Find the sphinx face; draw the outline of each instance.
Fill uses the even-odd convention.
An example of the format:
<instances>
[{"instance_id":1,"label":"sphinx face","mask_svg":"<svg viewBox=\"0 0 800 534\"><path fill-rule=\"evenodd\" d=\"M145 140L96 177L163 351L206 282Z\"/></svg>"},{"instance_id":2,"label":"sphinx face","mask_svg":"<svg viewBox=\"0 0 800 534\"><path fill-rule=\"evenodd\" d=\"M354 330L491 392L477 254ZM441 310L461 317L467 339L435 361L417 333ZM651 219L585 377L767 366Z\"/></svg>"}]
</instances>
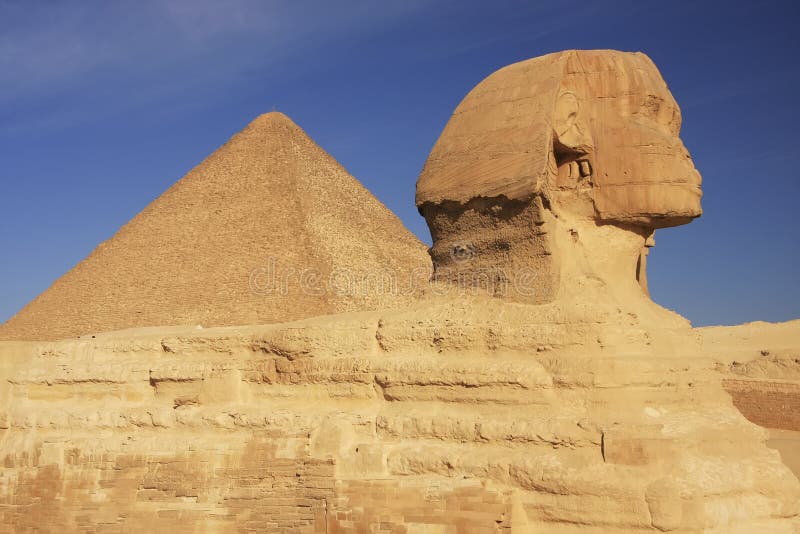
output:
<instances>
[{"instance_id":1,"label":"sphinx face","mask_svg":"<svg viewBox=\"0 0 800 534\"><path fill-rule=\"evenodd\" d=\"M668 227L684 224L701 215L701 178L679 136L681 121L680 110L653 63L643 54L602 54L582 50L568 60L559 103L556 116L571 117L557 136L567 147L574 146L573 157L589 163L595 214L601 221L634 224L654 228Z\"/></svg>"}]
</instances>

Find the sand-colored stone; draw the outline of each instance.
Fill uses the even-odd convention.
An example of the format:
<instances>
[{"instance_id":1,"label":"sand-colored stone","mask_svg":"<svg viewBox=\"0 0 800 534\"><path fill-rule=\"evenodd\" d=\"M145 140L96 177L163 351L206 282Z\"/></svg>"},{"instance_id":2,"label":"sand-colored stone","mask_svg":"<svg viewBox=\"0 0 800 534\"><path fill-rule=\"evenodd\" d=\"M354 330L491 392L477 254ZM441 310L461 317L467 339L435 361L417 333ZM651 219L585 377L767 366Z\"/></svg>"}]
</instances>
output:
<instances>
[{"instance_id":1,"label":"sand-colored stone","mask_svg":"<svg viewBox=\"0 0 800 534\"><path fill-rule=\"evenodd\" d=\"M718 361L718 368L724 377L723 385L732 398L734 405L751 421L767 429L770 433L769 446L780 452L783 462L792 469L796 476L800 477L800 320L774 324L757 322L728 327L709 327L700 329L705 350L712 354Z\"/></svg>"},{"instance_id":2,"label":"sand-colored stone","mask_svg":"<svg viewBox=\"0 0 800 534\"><path fill-rule=\"evenodd\" d=\"M474 199L504 197L510 200L523 200L535 195L551 196L561 189L587 189L598 218L603 221L630 222L654 228L683 224L700 215L700 177L678 135L681 127L681 112L654 63L644 54L607 50L570 50L527 60L502 68L478 84L460 103L433 149L420 176L417 188L417 205L422 207L450 202L465 204Z\"/></svg>"},{"instance_id":3,"label":"sand-colored stone","mask_svg":"<svg viewBox=\"0 0 800 534\"><path fill-rule=\"evenodd\" d=\"M271 326L208 329L166 328L103 334L94 339L41 343L2 342L3 405L0 428L0 530L82 531L100 524L106 531L171 530L178 532L232 532L250 529L273 532L357 532L369 529L446 532L653 532L796 532L800 484L775 451L765 446L767 432L742 417L723 387L719 360L700 350L685 352L643 345L639 354L619 352L613 346L587 343L587 325L537 312L542 307L472 297L421 304L403 311L341 315ZM651 324L640 335L661 339L678 335Z\"/></svg>"},{"instance_id":4,"label":"sand-colored stone","mask_svg":"<svg viewBox=\"0 0 800 534\"><path fill-rule=\"evenodd\" d=\"M441 190L450 197L420 204L434 235L433 259L441 239L481 235L485 242L464 240L447 255L468 274L511 272L504 280L437 277L418 300L396 300L392 309L336 314L277 324L199 329L183 326L141 328L59 341L0 341L0 532L99 532L489 532L577 534L670 532L732 534L800 532L800 481L792 472L791 437L755 424L731 388L732 380L771 380L795 371L789 355L800 351L800 324L747 325L738 329L692 329L688 321L652 302L643 287L641 254L652 244L652 228L685 216L661 209L672 196L643 208L625 195L629 218L609 224L581 203L598 200L586 190L535 191L485 204L480 195L458 200L457 182ZM653 79L650 61L613 52L569 53L540 60L561 68L586 54L601 75L626 79L632 60ZM482 154L492 145L481 141L462 155ZM525 80L540 88L541 70L531 69ZM544 286L549 292L545 298L519 298ZM490 168L501 184L513 183L499 174L511 164ZM538 148L548 159L555 153L551 141ZM497 85L497 91L516 95L520 87ZM557 128L560 140L573 135ZM662 192L656 176L647 177Z\"/></svg>"},{"instance_id":5,"label":"sand-colored stone","mask_svg":"<svg viewBox=\"0 0 800 534\"><path fill-rule=\"evenodd\" d=\"M558 298L560 278L573 275L561 264L574 256L570 242L561 239L565 231L578 240L592 239L576 227L581 224L610 224L620 229L616 238L637 242L634 274L646 288L646 255L655 229L684 224L701 215L700 177L679 137L681 112L651 59L639 52L573 51L560 52L510 65L490 75L473 89L458 106L433 149L418 180L416 203L431 229L434 243L431 251L437 280L462 285L489 285L489 293L532 302L547 302ZM536 291L525 294L508 289L521 277L529 277L533 271L539 280Z\"/></svg>"},{"instance_id":6,"label":"sand-colored stone","mask_svg":"<svg viewBox=\"0 0 800 534\"><path fill-rule=\"evenodd\" d=\"M134 327L166 325L194 325L213 326L278 322L350 310L375 309L403 302L403 297L413 298L407 288L427 279L429 264L423 244L380 202L285 115L275 112L260 116L200 164L0 328L0 339L56 339Z\"/></svg>"}]
</instances>

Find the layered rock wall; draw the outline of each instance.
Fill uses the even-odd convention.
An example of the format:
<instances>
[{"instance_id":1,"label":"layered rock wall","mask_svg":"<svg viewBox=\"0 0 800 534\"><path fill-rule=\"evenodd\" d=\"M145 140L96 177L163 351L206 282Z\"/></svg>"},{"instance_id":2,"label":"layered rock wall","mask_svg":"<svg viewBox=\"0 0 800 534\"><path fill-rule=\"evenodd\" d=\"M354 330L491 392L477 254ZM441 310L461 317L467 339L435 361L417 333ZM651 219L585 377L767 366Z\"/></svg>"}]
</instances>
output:
<instances>
[{"instance_id":1,"label":"layered rock wall","mask_svg":"<svg viewBox=\"0 0 800 534\"><path fill-rule=\"evenodd\" d=\"M655 529L682 532L792 532L800 495L800 483L765 444L766 434L739 414L722 388L717 363L701 354L625 354L585 343L597 334L590 325L576 337L566 336L580 325L531 315L536 308L488 301L450 302L394 313L341 316L277 326L204 330L169 329L101 335L94 339L47 343L2 343L3 403L0 430L0 530L121 531L170 529L176 532L278 531L283 532L435 531L456 532L647 532Z\"/></svg>"}]
</instances>

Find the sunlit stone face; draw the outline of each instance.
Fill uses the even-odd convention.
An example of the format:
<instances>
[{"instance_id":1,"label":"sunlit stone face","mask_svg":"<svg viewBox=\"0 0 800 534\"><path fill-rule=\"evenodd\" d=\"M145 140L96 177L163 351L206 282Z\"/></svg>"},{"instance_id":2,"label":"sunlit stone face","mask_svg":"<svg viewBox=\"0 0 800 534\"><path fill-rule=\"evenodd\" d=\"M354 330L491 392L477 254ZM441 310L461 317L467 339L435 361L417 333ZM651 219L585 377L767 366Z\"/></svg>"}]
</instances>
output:
<instances>
[{"instance_id":1,"label":"sunlit stone face","mask_svg":"<svg viewBox=\"0 0 800 534\"><path fill-rule=\"evenodd\" d=\"M497 282L490 293L513 298L506 290L524 271L533 269L538 279L537 293L518 300L537 303L552 301L561 289L561 276L594 276L602 266L609 279L638 280L644 288L645 256L655 229L685 224L701 215L701 178L679 136L681 112L656 67L644 54L607 50L587 51L571 50L543 56L504 67L483 80L459 104L433 148L417 182L416 204L430 227L433 243L430 252L434 265L434 278L457 285L469 285L471 280L487 278ZM569 262L577 255L596 262L587 272Z\"/></svg>"},{"instance_id":2,"label":"sunlit stone face","mask_svg":"<svg viewBox=\"0 0 800 534\"><path fill-rule=\"evenodd\" d=\"M682 114L654 63L644 54L608 50L570 51L547 55L502 68L477 85L459 105L433 149L417 184L417 204L423 211L425 206L453 202L463 205L475 198L524 199L557 191L556 198L568 209L575 208L598 221L655 228L682 225L702 214L700 178L679 136Z\"/></svg>"},{"instance_id":3,"label":"sunlit stone face","mask_svg":"<svg viewBox=\"0 0 800 534\"><path fill-rule=\"evenodd\" d=\"M559 166L574 161L585 166L579 169L581 177L590 180L596 215L601 221L638 224L653 228L683 225L701 214L701 178L679 136L681 121L680 110L655 66L646 56L639 54L580 51L568 58L556 107L554 123L557 127L554 144L556 152L560 151Z\"/></svg>"}]
</instances>

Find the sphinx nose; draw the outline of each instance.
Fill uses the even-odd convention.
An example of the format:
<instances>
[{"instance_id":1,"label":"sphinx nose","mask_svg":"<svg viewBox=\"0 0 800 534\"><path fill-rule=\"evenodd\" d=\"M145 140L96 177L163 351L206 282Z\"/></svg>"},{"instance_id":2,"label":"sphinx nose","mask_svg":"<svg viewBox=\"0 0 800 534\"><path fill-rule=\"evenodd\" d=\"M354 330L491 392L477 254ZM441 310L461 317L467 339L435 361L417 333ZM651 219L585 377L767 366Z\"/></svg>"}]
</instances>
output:
<instances>
[{"instance_id":1,"label":"sphinx nose","mask_svg":"<svg viewBox=\"0 0 800 534\"><path fill-rule=\"evenodd\" d=\"M697 169L693 169L692 176L693 179L694 177L694 184L698 186L699 187L703 182L703 178L699 171Z\"/></svg>"},{"instance_id":2,"label":"sphinx nose","mask_svg":"<svg viewBox=\"0 0 800 534\"><path fill-rule=\"evenodd\" d=\"M689 177L688 182L699 187L702 182L702 178L695 166L691 154L680 139L678 139L676 144L677 146L679 159L683 161L688 168Z\"/></svg>"},{"instance_id":3,"label":"sphinx nose","mask_svg":"<svg viewBox=\"0 0 800 534\"><path fill-rule=\"evenodd\" d=\"M688 165L689 169L689 173L690 177L689 182L699 187L702 183L702 177L700 173L694 164L688 151L685 151L685 160Z\"/></svg>"},{"instance_id":4,"label":"sphinx nose","mask_svg":"<svg viewBox=\"0 0 800 534\"><path fill-rule=\"evenodd\" d=\"M690 153L681 140L679 139L676 145L677 151L680 158L684 160L690 165L694 167L693 159Z\"/></svg>"},{"instance_id":5,"label":"sphinx nose","mask_svg":"<svg viewBox=\"0 0 800 534\"><path fill-rule=\"evenodd\" d=\"M679 152L683 158L684 158L691 162L692 160L691 154L690 154L688 150L683 143L679 140L678 144Z\"/></svg>"}]
</instances>

